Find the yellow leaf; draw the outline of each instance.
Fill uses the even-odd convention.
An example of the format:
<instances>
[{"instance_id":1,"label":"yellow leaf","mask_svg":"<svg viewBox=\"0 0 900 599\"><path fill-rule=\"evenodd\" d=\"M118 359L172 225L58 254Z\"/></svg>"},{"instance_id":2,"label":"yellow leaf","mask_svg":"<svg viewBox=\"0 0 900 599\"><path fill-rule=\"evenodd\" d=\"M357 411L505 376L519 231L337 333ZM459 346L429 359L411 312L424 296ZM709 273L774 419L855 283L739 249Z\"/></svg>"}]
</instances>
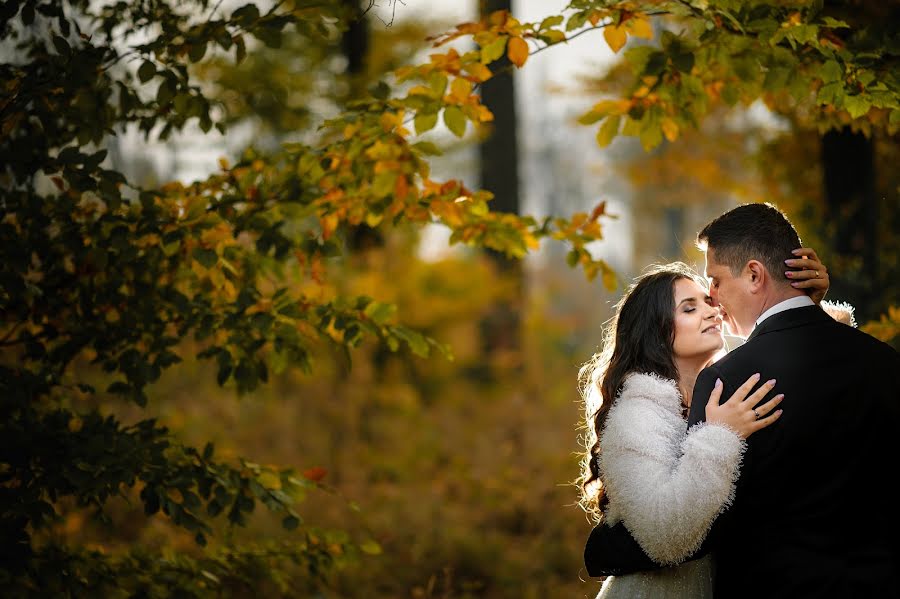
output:
<instances>
[{"instance_id":1,"label":"yellow leaf","mask_svg":"<svg viewBox=\"0 0 900 599\"><path fill-rule=\"evenodd\" d=\"M472 90L472 83L466 79L460 77L456 77L451 84L451 89L450 96L453 101L458 104L462 104L466 103Z\"/></svg>"},{"instance_id":2,"label":"yellow leaf","mask_svg":"<svg viewBox=\"0 0 900 599\"><path fill-rule=\"evenodd\" d=\"M600 147L605 147L609 145L614 137L618 134L621 118L620 116L609 116L600 127L597 134L597 142Z\"/></svg>"},{"instance_id":3,"label":"yellow leaf","mask_svg":"<svg viewBox=\"0 0 900 599\"><path fill-rule=\"evenodd\" d=\"M508 42L507 49L507 55L511 62L515 64L518 67L522 67L528 59L529 53L529 48L527 43L520 37L511 37Z\"/></svg>"},{"instance_id":4,"label":"yellow leaf","mask_svg":"<svg viewBox=\"0 0 900 599\"><path fill-rule=\"evenodd\" d=\"M483 82L491 78L492 74L490 70L484 64L480 63L469 63L463 66L463 70L480 82Z\"/></svg>"},{"instance_id":5,"label":"yellow leaf","mask_svg":"<svg viewBox=\"0 0 900 599\"><path fill-rule=\"evenodd\" d=\"M628 30L633 36L648 39L653 39L653 29L648 19L643 15L632 17L627 22Z\"/></svg>"},{"instance_id":6,"label":"yellow leaf","mask_svg":"<svg viewBox=\"0 0 900 599\"><path fill-rule=\"evenodd\" d=\"M615 272L607 267L603 268L602 279L603 284L607 291L614 291L617 287L617 282Z\"/></svg>"},{"instance_id":7,"label":"yellow leaf","mask_svg":"<svg viewBox=\"0 0 900 599\"><path fill-rule=\"evenodd\" d=\"M282 488L280 477L276 472L264 471L257 478L258 482L264 487L268 489L273 489L277 490Z\"/></svg>"},{"instance_id":8,"label":"yellow leaf","mask_svg":"<svg viewBox=\"0 0 900 599\"><path fill-rule=\"evenodd\" d=\"M615 54L624 46L627 40L627 35L624 26L615 26L609 25L604 30L604 37L612 50Z\"/></svg>"},{"instance_id":9,"label":"yellow leaf","mask_svg":"<svg viewBox=\"0 0 900 599\"><path fill-rule=\"evenodd\" d=\"M668 141L673 142L676 140L679 134L679 128L676 122L671 119L667 118L662 121L662 130L665 137Z\"/></svg>"}]
</instances>

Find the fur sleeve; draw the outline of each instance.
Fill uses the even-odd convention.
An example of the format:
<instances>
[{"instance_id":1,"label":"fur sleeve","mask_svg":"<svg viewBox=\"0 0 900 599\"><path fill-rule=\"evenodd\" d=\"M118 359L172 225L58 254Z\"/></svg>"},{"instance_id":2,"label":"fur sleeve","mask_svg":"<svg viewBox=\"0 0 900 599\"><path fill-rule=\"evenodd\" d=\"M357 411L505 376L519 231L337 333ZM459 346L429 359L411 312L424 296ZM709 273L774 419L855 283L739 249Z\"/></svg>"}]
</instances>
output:
<instances>
[{"instance_id":1,"label":"fur sleeve","mask_svg":"<svg viewBox=\"0 0 900 599\"><path fill-rule=\"evenodd\" d=\"M746 442L725 426L702 423L694 427L685 436L683 419L649 400L622 396L610 411L601 441L601 474L609 495L610 507L650 558L664 565L679 563L698 549L718 514L731 502Z\"/></svg>"}]
</instances>

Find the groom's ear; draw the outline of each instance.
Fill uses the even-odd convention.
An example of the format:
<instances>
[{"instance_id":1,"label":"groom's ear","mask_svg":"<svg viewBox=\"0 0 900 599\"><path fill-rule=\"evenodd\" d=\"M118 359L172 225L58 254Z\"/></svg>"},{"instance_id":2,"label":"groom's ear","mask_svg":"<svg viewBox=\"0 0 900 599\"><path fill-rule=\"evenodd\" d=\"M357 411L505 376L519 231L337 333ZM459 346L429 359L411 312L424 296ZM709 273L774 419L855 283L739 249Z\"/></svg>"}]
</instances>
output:
<instances>
[{"instance_id":1,"label":"groom's ear","mask_svg":"<svg viewBox=\"0 0 900 599\"><path fill-rule=\"evenodd\" d=\"M756 290L762 286L768 276L768 272L762 263L756 260L750 260L745 267L745 272L748 273L750 286L752 290Z\"/></svg>"}]
</instances>

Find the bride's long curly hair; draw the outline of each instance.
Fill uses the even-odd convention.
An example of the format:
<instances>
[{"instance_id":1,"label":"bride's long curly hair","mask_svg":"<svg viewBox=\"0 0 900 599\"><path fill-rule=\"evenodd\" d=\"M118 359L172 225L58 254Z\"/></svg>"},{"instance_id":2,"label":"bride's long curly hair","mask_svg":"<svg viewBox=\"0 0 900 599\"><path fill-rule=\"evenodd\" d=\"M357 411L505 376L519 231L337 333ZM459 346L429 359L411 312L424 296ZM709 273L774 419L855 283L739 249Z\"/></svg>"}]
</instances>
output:
<instances>
[{"instance_id":1,"label":"bride's long curly hair","mask_svg":"<svg viewBox=\"0 0 900 599\"><path fill-rule=\"evenodd\" d=\"M585 417L582 441L586 450L582 459L581 475L578 480L580 491L580 506L599 523L608 500L601 480L597 458L601 450L599 440L609 409L621 390L627 375L634 373L651 373L677 382L679 378L674 358L674 284L681 279L691 279L706 288L706 283L693 269L681 262L650 266L627 290L615 307L614 315L604 326L601 350L579 369L579 389L584 403Z\"/></svg>"}]
</instances>

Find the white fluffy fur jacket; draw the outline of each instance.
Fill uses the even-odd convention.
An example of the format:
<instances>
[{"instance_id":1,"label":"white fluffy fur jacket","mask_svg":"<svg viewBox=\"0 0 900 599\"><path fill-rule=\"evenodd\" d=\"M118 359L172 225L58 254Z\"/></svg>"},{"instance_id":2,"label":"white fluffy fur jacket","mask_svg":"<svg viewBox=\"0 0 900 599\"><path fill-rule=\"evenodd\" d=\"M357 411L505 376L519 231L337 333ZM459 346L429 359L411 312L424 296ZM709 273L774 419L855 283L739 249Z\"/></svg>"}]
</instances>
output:
<instances>
[{"instance_id":1,"label":"white fluffy fur jacket","mask_svg":"<svg viewBox=\"0 0 900 599\"><path fill-rule=\"evenodd\" d=\"M682 414L682 399L674 381L648 374L632 374L626 380L621 393L610 409L600 437L600 453L598 460L601 478L609 498L606 521L610 526L621 521L646 553L656 562L667 565L679 563L695 551L706 537L715 518L731 503L746 442L734 431L724 425L701 423L687 431L687 423Z\"/></svg>"}]
</instances>

